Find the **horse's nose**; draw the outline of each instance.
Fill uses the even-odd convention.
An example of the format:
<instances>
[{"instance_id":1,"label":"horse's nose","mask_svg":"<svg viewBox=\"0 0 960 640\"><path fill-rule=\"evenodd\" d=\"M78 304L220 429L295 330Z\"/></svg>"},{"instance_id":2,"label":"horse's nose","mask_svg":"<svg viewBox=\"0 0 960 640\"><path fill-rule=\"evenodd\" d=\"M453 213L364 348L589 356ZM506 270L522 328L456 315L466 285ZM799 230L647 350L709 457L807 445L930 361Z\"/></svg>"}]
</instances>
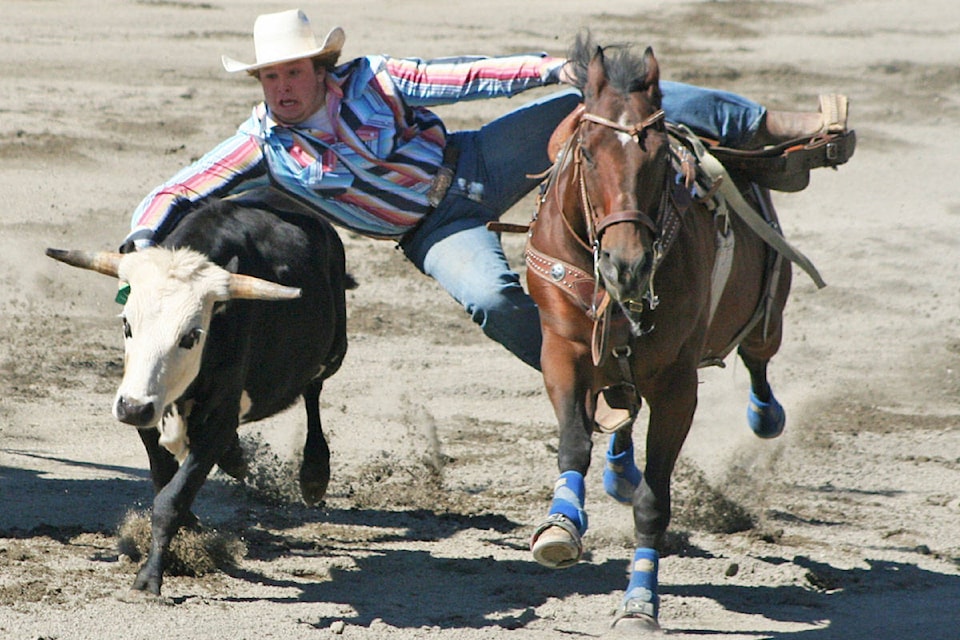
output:
<instances>
[{"instance_id":1,"label":"horse's nose","mask_svg":"<svg viewBox=\"0 0 960 640\"><path fill-rule=\"evenodd\" d=\"M617 300L639 299L648 276L651 259L649 252L643 252L637 256L631 257L615 252L601 251L599 266L600 273L607 289Z\"/></svg>"},{"instance_id":2,"label":"horse's nose","mask_svg":"<svg viewBox=\"0 0 960 640\"><path fill-rule=\"evenodd\" d=\"M114 414L117 419L124 423L139 427L149 425L152 421L155 414L155 409L153 403L140 403L122 396L117 399L114 409Z\"/></svg>"}]
</instances>

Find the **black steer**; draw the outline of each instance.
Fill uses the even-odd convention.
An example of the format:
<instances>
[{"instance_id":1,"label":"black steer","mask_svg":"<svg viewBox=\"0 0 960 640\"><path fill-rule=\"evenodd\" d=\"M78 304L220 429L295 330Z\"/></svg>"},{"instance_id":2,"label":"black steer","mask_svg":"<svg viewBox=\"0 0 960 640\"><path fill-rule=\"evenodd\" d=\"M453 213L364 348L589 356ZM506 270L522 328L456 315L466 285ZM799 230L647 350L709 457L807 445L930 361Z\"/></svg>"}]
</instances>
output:
<instances>
[{"instance_id":1,"label":"black steer","mask_svg":"<svg viewBox=\"0 0 960 640\"><path fill-rule=\"evenodd\" d=\"M328 447L320 427L319 396L324 380L339 370L347 348L345 290L357 285L345 270L343 243L331 225L313 216L269 211L226 201L212 201L191 212L157 247L127 254L67 252L48 249L47 254L63 262L118 277L122 291L128 291L122 316L125 341L124 376L112 409L118 420L136 426L148 453L155 494L152 516L152 543L148 557L139 570L132 588L160 594L166 550L179 527L196 523L190 506L215 463L238 479L247 471L237 435L238 424L262 419L288 408L302 395L307 413L307 435L299 478L304 501L313 505L323 499L330 476Z\"/></svg>"}]
</instances>

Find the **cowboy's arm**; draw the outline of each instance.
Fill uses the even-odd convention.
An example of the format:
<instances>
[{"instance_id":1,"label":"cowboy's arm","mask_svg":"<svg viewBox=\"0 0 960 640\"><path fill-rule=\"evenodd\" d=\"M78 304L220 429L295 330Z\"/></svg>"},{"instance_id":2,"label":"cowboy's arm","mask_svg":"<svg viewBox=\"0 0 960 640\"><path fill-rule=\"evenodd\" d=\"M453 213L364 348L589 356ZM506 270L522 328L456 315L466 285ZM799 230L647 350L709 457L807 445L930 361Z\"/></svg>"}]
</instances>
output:
<instances>
[{"instance_id":1,"label":"cowboy's arm","mask_svg":"<svg viewBox=\"0 0 960 640\"><path fill-rule=\"evenodd\" d=\"M199 202L208 198L222 197L265 175L259 140L241 128L235 135L221 143L197 160L181 170L170 179L154 189L136 208L131 218L131 230L124 242L123 249L128 250L149 246L168 232L181 216L190 210Z\"/></svg>"},{"instance_id":2,"label":"cowboy's arm","mask_svg":"<svg viewBox=\"0 0 960 640\"><path fill-rule=\"evenodd\" d=\"M413 106L429 106L476 99L512 96L526 89L559 83L565 59L553 57L543 53L495 57L470 56L424 60L413 58L404 59L384 58L384 70L391 78L395 87L402 93L407 103Z\"/></svg>"}]
</instances>

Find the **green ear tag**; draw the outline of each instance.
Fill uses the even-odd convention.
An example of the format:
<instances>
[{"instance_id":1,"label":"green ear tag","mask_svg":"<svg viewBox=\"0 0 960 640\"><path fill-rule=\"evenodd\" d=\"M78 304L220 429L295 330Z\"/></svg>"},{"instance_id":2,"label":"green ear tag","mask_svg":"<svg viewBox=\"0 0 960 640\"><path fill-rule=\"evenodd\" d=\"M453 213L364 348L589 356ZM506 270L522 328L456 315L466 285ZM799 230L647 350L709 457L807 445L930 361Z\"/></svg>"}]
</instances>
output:
<instances>
[{"instance_id":1,"label":"green ear tag","mask_svg":"<svg viewBox=\"0 0 960 640\"><path fill-rule=\"evenodd\" d=\"M128 283L122 283L119 288L116 296L115 300L118 304L125 305L127 301L131 288Z\"/></svg>"}]
</instances>

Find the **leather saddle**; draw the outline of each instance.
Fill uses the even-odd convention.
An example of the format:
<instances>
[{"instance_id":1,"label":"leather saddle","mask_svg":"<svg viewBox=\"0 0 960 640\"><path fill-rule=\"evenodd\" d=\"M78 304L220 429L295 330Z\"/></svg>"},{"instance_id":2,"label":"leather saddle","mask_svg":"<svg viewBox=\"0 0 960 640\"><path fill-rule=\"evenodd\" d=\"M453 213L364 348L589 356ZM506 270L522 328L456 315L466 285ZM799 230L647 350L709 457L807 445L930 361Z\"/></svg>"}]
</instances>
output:
<instances>
[{"instance_id":1,"label":"leather saddle","mask_svg":"<svg viewBox=\"0 0 960 640\"><path fill-rule=\"evenodd\" d=\"M707 145L707 150L730 172L764 187L783 192L795 192L808 187L810 170L822 167L836 167L847 162L853 155L856 145L856 134L854 130L821 134L813 138L801 138L757 150L745 150Z\"/></svg>"}]
</instances>

